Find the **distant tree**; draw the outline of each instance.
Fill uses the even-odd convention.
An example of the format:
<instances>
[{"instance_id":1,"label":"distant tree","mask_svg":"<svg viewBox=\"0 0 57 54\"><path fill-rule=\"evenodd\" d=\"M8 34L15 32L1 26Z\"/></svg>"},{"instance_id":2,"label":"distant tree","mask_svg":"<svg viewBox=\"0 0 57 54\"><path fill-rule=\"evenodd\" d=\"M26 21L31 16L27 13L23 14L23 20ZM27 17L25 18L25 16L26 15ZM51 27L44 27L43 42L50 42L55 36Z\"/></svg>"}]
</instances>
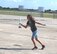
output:
<instances>
[{"instance_id":1,"label":"distant tree","mask_svg":"<svg viewBox=\"0 0 57 54\"><path fill-rule=\"evenodd\" d=\"M0 9L2 9L2 6L0 6Z\"/></svg>"},{"instance_id":2,"label":"distant tree","mask_svg":"<svg viewBox=\"0 0 57 54\"><path fill-rule=\"evenodd\" d=\"M57 10L54 11L57 13Z\"/></svg>"},{"instance_id":3,"label":"distant tree","mask_svg":"<svg viewBox=\"0 0 57 54\"><path fill-rule=\"evenodd\" d=\"M53 11L50 9L46 10L43 12L51 13Z\"/></svg>"},{"instance_id":4,"label":"distant tree","mask_svg":"<svg viewBox=\"0 0 57 54\"><path fill-rule=\"evenodd\" d=\"M10 9L8 6L6 9Z\"/></svg>"}]
</instances>

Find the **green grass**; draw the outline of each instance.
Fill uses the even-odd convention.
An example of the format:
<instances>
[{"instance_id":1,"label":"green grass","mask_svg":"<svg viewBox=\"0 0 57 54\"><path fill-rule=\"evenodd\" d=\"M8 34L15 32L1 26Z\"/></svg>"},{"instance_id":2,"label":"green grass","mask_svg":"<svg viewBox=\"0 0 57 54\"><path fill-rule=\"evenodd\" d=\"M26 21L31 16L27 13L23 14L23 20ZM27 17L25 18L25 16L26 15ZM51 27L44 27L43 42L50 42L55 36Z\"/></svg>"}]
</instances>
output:
<instances>
[{"instance_id":1,"label":"green grass","mask_svg":"<svg viewBox=\"0 0 57 54\"><path fill-rule=\"evenodd\" d=\"M20 11L16 11L10 10L12 11L8 10L0 10L0 14L10 15L14 15L25 16L28 14L32 14L34 16L39 16L39 13L34 12L30 12Z\"/></svg>"},{"instance_id":2,"label":"green grass","mask_svg":"<svg viewBox=\"0 0 57 54\"><path fill-rule=\"evenodd\" d=\"M42 15L41 13L33 12L29 12L21 11L9 10L0 10L0 14L9 15L13 15L22 16L26 16L27 14L31 14L32 16L41 17ZM53 18L57 18L57 14L53 15L52 13L43 13L43 18L44 17Z\"/></svg>"}]
</instances>

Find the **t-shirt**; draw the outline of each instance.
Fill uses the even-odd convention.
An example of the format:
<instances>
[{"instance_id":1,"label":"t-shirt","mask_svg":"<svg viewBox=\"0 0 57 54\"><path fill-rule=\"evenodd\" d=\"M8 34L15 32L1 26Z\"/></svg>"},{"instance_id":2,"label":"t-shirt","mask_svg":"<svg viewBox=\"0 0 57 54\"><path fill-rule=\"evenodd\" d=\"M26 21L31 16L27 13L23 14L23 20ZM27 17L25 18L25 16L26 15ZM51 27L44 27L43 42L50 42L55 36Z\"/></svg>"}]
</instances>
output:
<instances>
[{"instance_id":1,"label":"t-shirt","mask_svg":"<svg viewBox=\"0 0 57 54\"><path fill-rule=\"evenodd\" d=\"M29 25L31 29L32 33L33 32L37 30L35 23L35 21L33 20L31 20L27 22L27 25Z\"/></svg>"}]
</instances>

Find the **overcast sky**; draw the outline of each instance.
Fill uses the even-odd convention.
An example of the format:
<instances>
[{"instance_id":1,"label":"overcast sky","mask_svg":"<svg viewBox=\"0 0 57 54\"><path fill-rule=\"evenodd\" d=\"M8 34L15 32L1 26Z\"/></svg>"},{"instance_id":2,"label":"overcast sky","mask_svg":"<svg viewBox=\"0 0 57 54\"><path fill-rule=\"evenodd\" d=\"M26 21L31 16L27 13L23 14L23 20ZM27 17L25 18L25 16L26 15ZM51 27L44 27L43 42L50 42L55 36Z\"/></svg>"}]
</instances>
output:
<instances>
[{"instance_id":1,"label":"overcast sky","mask_svg":"<svg viewBox=\"0 0 57 54\"><path fill-rule=\"evenodd\" d=\"M14 7L18 7L18 5L22 5L26 8L37 9L40 5L40 7L44 7L45 9L49 9L56 10L57 8L57 0L0 0L0 6L7 7L12 7L10 8Z\"/></svg>"}]
</instances>

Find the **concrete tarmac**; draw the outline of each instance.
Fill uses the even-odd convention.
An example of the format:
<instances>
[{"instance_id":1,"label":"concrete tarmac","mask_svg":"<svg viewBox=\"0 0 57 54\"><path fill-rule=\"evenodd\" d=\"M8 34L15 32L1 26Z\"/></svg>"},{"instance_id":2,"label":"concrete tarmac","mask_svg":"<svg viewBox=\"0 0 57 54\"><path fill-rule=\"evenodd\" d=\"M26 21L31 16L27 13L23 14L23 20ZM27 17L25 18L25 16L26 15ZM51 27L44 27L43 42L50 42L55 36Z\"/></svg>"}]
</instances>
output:
<instances>
[{"instance_id":1,"label":"concrete tarmac","mask_svg":"<svg viewBox=\"0 0 57 54\"><path fill-rule=\"evenodd\" d=\"M38 38L44 45L45 43L45 47L46 46L44 50L39 50L41 49L41 45L37 42L36 42L38 49L36 50L30 50L33 48L33 44L31 40L31 36L32 34L29 27L26 29L22 27L23 28L18 28L19 24L18 26L19 22L19 18L21 18L21 20L24 20L22 21L21 22L21 23L26 24L26 20L25 20L22 19L26 19L26 16L18 16L4 15L0 15L0 54L57 54L57 19L46 18L34 17L36 21L40 22L44 24L46 24L46 26L41 26L36 24L38 32Z\"/></svg>"}]
</instances>

